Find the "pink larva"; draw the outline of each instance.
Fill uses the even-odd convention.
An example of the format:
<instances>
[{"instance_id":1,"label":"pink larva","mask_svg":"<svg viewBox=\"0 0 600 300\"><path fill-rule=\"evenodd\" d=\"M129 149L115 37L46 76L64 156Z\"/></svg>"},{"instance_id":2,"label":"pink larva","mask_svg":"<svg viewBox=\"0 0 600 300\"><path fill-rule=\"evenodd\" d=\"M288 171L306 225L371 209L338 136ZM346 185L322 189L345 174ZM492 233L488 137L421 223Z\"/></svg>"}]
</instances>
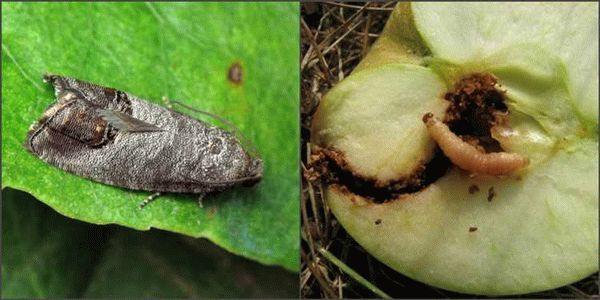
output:
<instances>
[{"instance_id":1,"label":"pink larva","mask_svg":"<svg viewBox=\"0 0 600 300\"><path fill-rule=\"evenodd\" d=\"M430 135L437 143L445 155L457 166L463 169L477 174L496 175L504 175L509 174L528 165L528 159L521 156L515 153L498 152L490 153L483 153L451 132L447 125L435 117L430 113L423 115L423 121L426 125Z\"/></svg>"}]
</instances>

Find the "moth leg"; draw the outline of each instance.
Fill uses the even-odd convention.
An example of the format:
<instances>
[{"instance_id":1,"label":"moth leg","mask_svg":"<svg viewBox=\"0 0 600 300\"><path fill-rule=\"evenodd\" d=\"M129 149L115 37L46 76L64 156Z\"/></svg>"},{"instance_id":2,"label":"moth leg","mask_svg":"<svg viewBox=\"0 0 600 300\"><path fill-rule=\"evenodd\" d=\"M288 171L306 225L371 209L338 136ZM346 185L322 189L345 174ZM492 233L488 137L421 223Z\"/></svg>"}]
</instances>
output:
<instances>
[{"instance_id":1,"label":"moth leg","mask_svg":"<svg viewBox=\"0 0 600 300\"><path fill-rule=\"evenodd\" d=\"M156 192L150 195L139 205L140 209L142 209L151 202L153 201L161 195L161 193L160 192Z\"/></svg>"},{"instance_id":2,"label":"moth leg","mask_svg":"<svg viewBox=\"0 0 600 300\"><path fill-rule=\"evenodd\" d=\"M162 100L166 107L172 110L173 108L173 107L169 99L167 98L169 97L164 96L163 95Z\"/></svg>"},{"instance_id":3,"label":"moth leg","mask_svg":"<svg viewBox=\"0 0 600 300\"><path fill-rule=\"evenodd\" d=\"M205 195L207 194L203 193L200 193L202 194L198 194L198 199L197 197L198 205L201 208L203 208L203 203L202 201Z\"/></svg>"}]
</instances>

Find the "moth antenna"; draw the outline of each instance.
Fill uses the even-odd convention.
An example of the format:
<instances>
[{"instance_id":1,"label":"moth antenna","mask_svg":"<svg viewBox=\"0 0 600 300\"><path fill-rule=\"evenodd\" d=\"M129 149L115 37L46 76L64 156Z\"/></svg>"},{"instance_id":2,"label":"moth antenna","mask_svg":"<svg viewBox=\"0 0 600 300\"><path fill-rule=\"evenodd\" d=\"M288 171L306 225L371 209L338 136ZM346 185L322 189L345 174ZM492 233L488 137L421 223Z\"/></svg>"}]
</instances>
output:
<instances>
[{"instance_id":1,"label":"moth antenna","mask_svg":"<svg viewBox=\"0 0 600 300\"><path fill-rule=\"evenodd\" d=\"M243 135L240 129L231 122L224 118L212 113L196 109L192 107L182 103L178 101L173 100L169 103L174 103L192 111L214 118L227 125L233 134L238 137L244 146L250 150L249 152L252 156L260 159L260 154L257 149L254 143L253 143ZM252 177L247 177L248 180Z\"/></svg>"}]
</instances>

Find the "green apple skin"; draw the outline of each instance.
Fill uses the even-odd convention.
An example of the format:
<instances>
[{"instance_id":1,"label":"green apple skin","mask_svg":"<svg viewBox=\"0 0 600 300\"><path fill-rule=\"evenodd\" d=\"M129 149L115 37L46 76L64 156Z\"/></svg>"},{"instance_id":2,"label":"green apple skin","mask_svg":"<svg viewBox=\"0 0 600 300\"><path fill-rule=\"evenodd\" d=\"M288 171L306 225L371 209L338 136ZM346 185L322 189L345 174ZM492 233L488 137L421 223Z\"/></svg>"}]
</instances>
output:
<instances>
[{"instance_id":1,"label":"green apple skin","mask_svg":"<svg viewBox=\"0 0 600 300\"><path fill-rule=\"evenodd\" d=\"M442 96L460 77L477 72L493 73L506 94L509 111L509 127L492 129L492 135L506 151L518 153L530 159L531 165L509 176L499 177L468 174L454 166L441 178L417 193L406 194L381 204L354 194L343 186L331 184L326 188L325 197L334 215L355 240L374 256L396 270L414 279L439 287L464 293L488 295L514 295L551 289L574 282L598 271L598 189L598 3L531 3L524 5L513 3L403 3L396 8L381 38L352 75L329 92L323 101L313 121L313 143L337 150L345 156L348 168L359 176L386 183L398 180L415 170L415 164L431 158L434 147L420 118L426 111L442 116L447 106Z\"/></svg>"}]
</instances>

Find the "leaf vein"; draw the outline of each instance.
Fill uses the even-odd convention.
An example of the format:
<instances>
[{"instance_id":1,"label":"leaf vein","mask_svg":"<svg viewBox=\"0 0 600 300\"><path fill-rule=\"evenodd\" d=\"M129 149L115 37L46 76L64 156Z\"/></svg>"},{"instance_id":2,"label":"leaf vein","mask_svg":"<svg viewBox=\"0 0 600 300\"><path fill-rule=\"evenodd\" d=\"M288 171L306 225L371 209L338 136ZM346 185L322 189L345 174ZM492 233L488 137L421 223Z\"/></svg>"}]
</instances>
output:
<instances>
[{"instance_id":1,"label":"leaf vein","mask_svg":"<svg viewBox=\"0 0 600 300\"><path fill-rule=\"evenodd\" d=\"M3 42L2 47L3 51L6 53L9 58L15 65L25 79L31 82L38 90L43 91L45 90L35 81L29 76L17 61L12 54L6 45Z\"/></svg>"}]
</instances>

